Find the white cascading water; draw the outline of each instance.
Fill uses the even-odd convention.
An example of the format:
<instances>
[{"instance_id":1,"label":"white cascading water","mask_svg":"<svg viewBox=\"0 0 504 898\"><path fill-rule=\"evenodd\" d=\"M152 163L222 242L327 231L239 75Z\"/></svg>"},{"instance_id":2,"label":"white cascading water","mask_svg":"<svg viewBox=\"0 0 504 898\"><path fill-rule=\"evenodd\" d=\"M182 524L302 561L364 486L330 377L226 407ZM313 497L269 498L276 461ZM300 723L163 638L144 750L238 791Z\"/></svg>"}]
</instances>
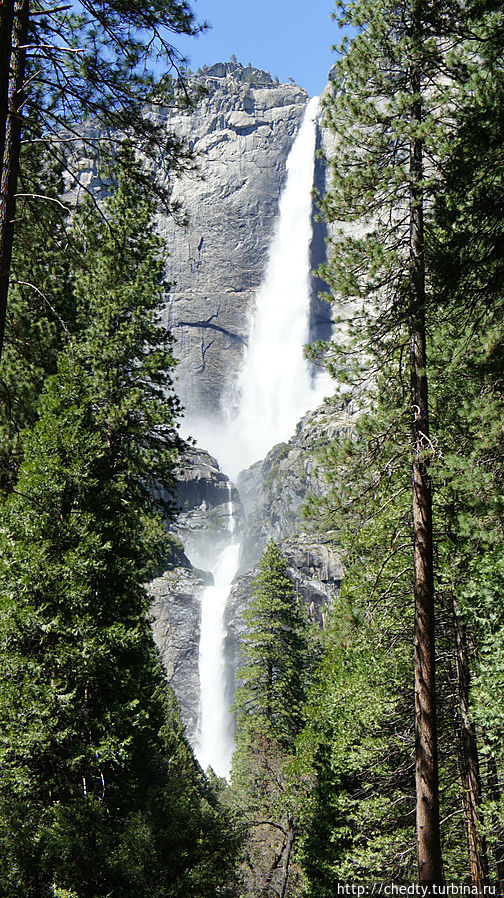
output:
<instances>
[{"instance_id":1,"label":"white cascading water","mask_svg":"<svg viewBox=\"0 0 504 898\"><path fill-rule=\"evenodd\" d=\"M308 104L300 129L287 160L287 183L280 200L278 227L272 246L264 281L257 296L255 313L250 332L248 349L238 382L240 398L238 413L230 423L233 436L233 458L229 465L231 476L266 455L273 445L292 436L298 421L314 404L314 388L311 367L304 356L303 348L309 339L311 276L309 251L312 234L312 190L313 186L318 98L312 98Z\"/></svg>"},{"instance_id":2,"label":"white cascading water","mask_svg":"<svg viewBox=\"0 0 504 898\"><path fill-rule=\"evenodd\" d=\"M225 640L225 609L232 583L238 567L240 544L234 538L235 525L233 512L231 487L228 483L228 530L230 534L230 542L220 554L212 571L215 584L203 590L199 652L200 708L200 720L199 743L196 749L196 756L204 770L210 765L218 776L229 777L232 755L234 746L232 720L226 698Z\"/></svg>"},{"instance_id":3,"label":"white cascading water","mask_svg":"<svg viewBox=\"0 0 504 898\"><path fill-rule=\"evenodd\" d=\"M227 423L217 429L209 422L192 422L191 432L203 446L218 458L222 469L234 480L239 472L264 456L278 442L288 440L293 434L297 423L305 413L319 404L327 393L327 379L322 383L314 382L312 367L305 358L303 349L309 338L311 278L310 259L310 246L312 235L312 203L318 100L317 96L309 101L298 133L287 160L287 181L280 199L278 220L263 283L258 292L250 329L248 347L236 386L237 404L226 411Z\"/></svg>"},{"instance_id":4,"label":"white cascading water","mask_svg":"<svg viewBox=\"0 0 504 898\"><path fill-rule=\"evenodd\" d=\"M311 367L304 357L303 349L309 338L310 295L311 291L310 248L312 233L312 189L313 185L318 97L308 103L301 126L287 161L287 181L280 200L277 228L272 244L264 281L257 295L255 312L251 322L248 348L236 388L238 399L237 408L229 413L227 423L217 429L208 421L191 421L191 432L199 444L217 457L222 470L235 481L238 472L264 456L277 442L288 440L293 434L297 423L306 412L316 407L327 393L326 383L314 383ZM237 571L240 546L235 537L230 493L229 498L229 545L220 553L212 572L215 584L203 592L199 661L201 705L199 743L196 749L197 758L204 769L210 765L218 775L229 777L233 747L232 720L226 700L224 613L233 579Z\"/></svg>"}]
</instances>

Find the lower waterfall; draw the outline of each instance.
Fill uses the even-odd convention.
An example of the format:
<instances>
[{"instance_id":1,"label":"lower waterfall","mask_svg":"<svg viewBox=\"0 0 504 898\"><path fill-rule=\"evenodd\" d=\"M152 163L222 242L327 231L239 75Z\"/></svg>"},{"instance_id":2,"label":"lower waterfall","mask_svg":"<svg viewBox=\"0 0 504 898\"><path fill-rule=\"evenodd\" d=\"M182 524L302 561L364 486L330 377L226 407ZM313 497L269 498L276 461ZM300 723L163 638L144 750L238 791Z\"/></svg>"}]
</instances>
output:
<instances>
[{"instance_id":1,"label":"lower waterfall","mask_svg":"<svg viewBox=\"0 0 504 898\"><path fill-rule=\"evenodd\" d=\"M199 743L196 749L196 755L204 770L210 765L218 776L229 777L234 745L232 719L226 700L226 677L224 648L226 634L224 622L224 614L233 579L237 571L240 547L240 543L232 541L219 556L212 572L214 579L214 585L205 588L202 598L202 604L199 657L200 693L200 724Z\"/></svg>"},{"instance_id":2,"label":"lower waterfall","mask_svg":"<svg viewBox=\"0 0 504 898\"><path fill-rule=\"evenodd\" d=\"M204 770L210 765L218 776L229 778L234 747L233 724L226 697L225 630L225 609L232 583L238 569L240 544L235 538L235 521L232 502L232 489L228 482L227 525L230 541L220 553L212 570L214 584L205 588L201 601L201 613L199 655L200 705L199 738L195 751L197 758Z\"/></svg>"},{"instance_id":3,"label":"lower waterfall","mask_svg":"<svg viewBox=\"0 0 504 898\"><path fill-rule=\"evenodd\" d=\"M310 246L312 235L312 202L318 97L308 103L302 123L287 160L287 181L280 200L278 221L262 286L258 292L254 314L251 321L249 343L236 386L235 397L230 399L226 423L216 428L212 421L192 422L191 433L201 446L218 458L222 470L233 480L242 469L264 457L275 444L289 439L302 416L319 404L328 391L314 377L312 366L304 357L303 349L309 338L311 289ZM240 546L234 534L230 486L229 490L228 517L229 540L223 551L221 546L212 571L215 584L204 590L202 598L200 643L199 648L200 716L199 732L195 749L197 758L204 769L210 765L219 776L229 777L233 747L233 723L226 697L225 640L225 610L233 579L238 571Z\"/></svg>"}]
</instances>

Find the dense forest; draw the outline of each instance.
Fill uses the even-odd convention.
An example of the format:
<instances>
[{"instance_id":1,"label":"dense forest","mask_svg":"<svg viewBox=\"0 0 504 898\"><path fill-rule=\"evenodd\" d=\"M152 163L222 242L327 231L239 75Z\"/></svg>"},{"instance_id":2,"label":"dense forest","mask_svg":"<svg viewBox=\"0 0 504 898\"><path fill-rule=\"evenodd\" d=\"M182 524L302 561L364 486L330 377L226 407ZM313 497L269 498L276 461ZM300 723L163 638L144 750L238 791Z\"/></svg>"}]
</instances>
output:
<instances>
[{"instance_id":1,"label":"dense forest","mask_svg":"<svg viewBox=\"0 0 504 898\"><path fill-rule=\"evenodd\" d=\"M278 544L269 542L254 579L234 709L238 726L230 784L198 766L151 634L147 584L178 549L168 531L176 515L175 480L187 448L178 431L183 412L176 391L173 336L161 322L167 248L155 227L160 207L183 224L184 211L170 199L173 179L197 166L187 142L163 129L152 109L197 107L171 36L201 31L186 0L109 0L61 6L37 0L4 0L0 8L0 643L0 895L10 898L218 898L332 898L355 884L416 885L408 894L504 894L504 544L503 535L504 365L504 9L496 0L340 0L334 16L346 32L323 102L324 125L331 137L329 192L318 201L328 232L328 260L318 272L336 315L333 341L315 343L307 350L334 378L334 403L346 407L353 423L346 436L321 441L314 459L328 487L304 506L306 526L340 551L346 573L319 626L309 619ZM104 189L93 192L80 177L83 154L94 165Z\"/></svg>"}]
</instances>

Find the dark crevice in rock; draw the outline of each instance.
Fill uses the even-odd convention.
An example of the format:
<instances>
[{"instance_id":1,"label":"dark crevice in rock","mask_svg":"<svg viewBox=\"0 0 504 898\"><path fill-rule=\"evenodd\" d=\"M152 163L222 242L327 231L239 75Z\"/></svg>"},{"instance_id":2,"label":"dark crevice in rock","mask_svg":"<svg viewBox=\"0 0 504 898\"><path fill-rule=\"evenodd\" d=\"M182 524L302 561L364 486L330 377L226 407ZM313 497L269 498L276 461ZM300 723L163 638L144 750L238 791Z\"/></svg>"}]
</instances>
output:
<instances>
[{"instance_id":1,"label":"dark crevice in rock","mask_svg":"<svg viewBox=\"0 0 504 898\"><path fill-rule=\"evenodd\" d=\"M202 360L201 364L197 370L197 373L201 374L205 371L206 367L206 354L213 344L215 340L211 340L205 347L205 342L202 336L201 343L201 356Z\"/></svg>"},{"instance_id":2,"label":"dark crevice in rock","mask_svg":"<svg viewBox=\"0 0 504 898\"><path fill-rule=\"evenodd\" d=\"M205 321L196 321L192 322L186 321L179 321L172 326L175 328L186 327L206 329L211 329L223 334L233 340L237 341L243 345L247 344L246 339L238 334L234 333L227 329L219 325L215 324L209 319ZM200 369L200 372L205 369Z\"/></svg>"},{"instance_id":3,"label":"dark crevice in rock","mask_svg":"<svg viewBox=\"0 0 504 898\"><path fill-rule=\"evenodd\" d=\"M313 272L326 260L328 233L327 225L319 213L318 198L323 197L327 189L327 172L325 160L321 158L322 142L322 131L320 125L317 125L316 140L316 150L314 176L315 199L313 204L312 217L312 238L310 248L310 267ZM320 299L320 294L328 292L328 285L313 273L310 310L310 332L309 339L310 343L320 340L327 341L331 339L332 329L332 313L330 304Z\"/></svg>"}]
</instances>

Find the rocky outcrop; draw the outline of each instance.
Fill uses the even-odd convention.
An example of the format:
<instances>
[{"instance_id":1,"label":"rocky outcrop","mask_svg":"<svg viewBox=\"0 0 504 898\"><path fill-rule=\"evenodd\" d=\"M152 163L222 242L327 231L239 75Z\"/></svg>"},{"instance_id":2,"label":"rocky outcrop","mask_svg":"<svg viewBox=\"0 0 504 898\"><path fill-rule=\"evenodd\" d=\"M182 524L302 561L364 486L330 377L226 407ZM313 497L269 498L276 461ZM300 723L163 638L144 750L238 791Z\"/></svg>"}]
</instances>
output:
<instances>
[{"instance_id":1,"label":"rocky outcrop","mask_svg":"<svg viewBox=\"0 0 504 898\"><path fill-rule=\"evenodd\" d=\"M220 414L222 396L230 404L249 328L249 317L264 271L278 209L279 196L286 177L285 164L309 98L305 91L295 84L278 84L265 72L235 63L218 64L203 70L193 79L193 87L202 87L207 93L194 111L166 115L167 129L186 137L196 156L200 171L179 178L174 189L173 200L180 202L188 217L188 226L182 230L170 218L160 217L159 228L168 245L167 278L172 284L165 317L177 340L175 351L179 359L179 393L191 416Z\"/></svg>"},{"instance_id":2,"label":"rocky outcrop","mask_svg":"<svg viewBox=\"0 0 504 898\"><path fill-rule=\"evenodd\" d=\"M177 391L191 419L202 416L218 426L223 403L232 409L234 388L248 334L255 295L262 282L286 176L286 162L309 99L305 91L295 84L280 84L267 73L235 63L218 63L191 77L191 87L206 92L194 111L153 111L166 125L166 131L186 138L195 155L199 171L185 174L175 184L171 201L180 204L189 221L186 228L160 213L157 225L169 248L165 274L171 286L162 317L174 333L179 361ZM212 581L211 568L229 538L231 516L237 531L243 531L240 571L227 607L227 646L229 704L231 699L244 629L243 612L251 598L256 566L269 538L280 544L292 575L313 619L324 625L324 610L337 590L343 571L337 551L312 532L302 530L301 509L308 495L321 495L328 488L316 457L317 446L351 427L350 410L329 405L302 419L292 439L273 448L264 459L240 475L239 492L220 469L217 460L203 450L190 447L178 474L177 503L180 511L172 532L178 543L166 568L150 585L154 634L171 684L179 700L186 731L194 745L198 727L199 705L198 658L202 593ZM324 284L312 278L310 340L329 338L331 329L330 308L317 297ZM312 269L325 260L327 230L313 205ZM108 189L82 154L83 185L101 198ZM318 155L315 162L315 188L323 195L327 186L327 167ZM334 148L318 123L316 151Z\"/></svg>"},{"instance_id":3,"label":"rocky outcrop","mask_svg":"<svg viewBox=\"0 0 504 898\"><path fill-rule=\"evenodd\" d=\"M195 96L204 93L193 109L154 107L150 116L165 127L168 137L185 138L195 157L196 168L174 178L171 201L174 208L178 205L188 225L181 228L179 216L158 214L158 228L167 245L166 276L169 287L163 318L176 337L175 353L179 360L177 391L190 416L218 417L224 404L232 405L236 378L246 343L255 295L261 283L278 212L280 194L286 179L285 165L309 99L305 90L294 83L282 84L262 70L231 61L207 67L188 77L189 91ZM101 199L109 189L98 168L86 155L85 145L79 146L79 178L83 188ZM330 310L316 298L320 284L313 281L311 339L329 335ZM324 257L324 226L316 221L315 208L312 262L317 265ZM78 192L73 181L66 184L66 197L76 200ZM323 164L317 161L315 182L323 182ZM90 140L100 135L88 122L85 131ZM320 128L316 146L322 145Z\"/></svg>"},{"instance_id":4,"label":"rocky outcrop","mask_svg":"<svg viewBox=\"0 0 504 898\"><path fill-rule=\"evenodd\" d=\"M243 497L248 513L243 539L240 566L242 573L255 566L270 539L280 544L288 537L294 536L302 527L301 511L307 497L324 495L328 487L318 456L318 450L336 437L351 432L354 413L352 407L344 403L329 402L305 416L299 423L290 441L276 445L264 459L239 475L238 488Z\"/></svg>"},{"instance_id":5,"label":"rocky outcrop","mask_svg":"<svg viewBox=\"0 0 504 898\"><path fill-rule=\"evenodd\" d=\"M199 705L199 686L198 657L200 622L200 602L203 591L208 582L208 577L202 572L197 571L188 563L187 567L177 567L167 571L150 584L149 591L152 598L151 612L154 637L162 658L169 682L179 700L182 718L186 732L190 738L196 734L198 725Z\"/></svg>"},{"instance_id":6,"label":"rocky outcrop","mask_svg":"<svg viewBox=\"0 0 504 898\"><path fill-rule=\"evenodd\" d=\"M316 536L307 532L301 532L281 542L282 552L288 563L289 572L296 583L298 592L306 605L310 619L325 628L326 609L331 603L340 586L344 571L340 555L332 544L321 542L320 534Z\"/></svg>"},{"instance_id":7,"label":"rocky outcrop","mask_svg":"<svg viewBox=\"0 0 504 898\"><path fill-rule=\"evenodd\" d=\"M218 554L228 541L231 527L236 531L241 531L244 523L244 512L238 491L225 474L221 471L217 460L204 450L194 447L187 449L184 460L177 474L177 493L176 500L180 508L180 512L172 528L172 533L183 545L186 553L196 567L211 570Z\"/></svg>"},{"instance_id":8,"label":"rocky outcrop","mask_svg":"<svg viewBox=\"0 0 504 898\"><path fill-rule=\"evenodd\" d=\"M229 673L229 692L233 692L241 660L241 644L246 628L243 614L253 595L253 582L257 572L257 564L269 540L273 539L279 546L288 563L289 572L312 620L324 628L326 611L339 588L344 572L343 564L330 534L323 535L303 525L302 509L309 496L323 496L329 488L317 451L329 441L352 432L355 412L352 406L340 401L329 402L305 416L300 422L292 439L273 448L266 458L240 474L238 486L248 512L243 535L239 575L232 589L226 612L227 641L226 656Z\"/></svg>"}]
</instances>

